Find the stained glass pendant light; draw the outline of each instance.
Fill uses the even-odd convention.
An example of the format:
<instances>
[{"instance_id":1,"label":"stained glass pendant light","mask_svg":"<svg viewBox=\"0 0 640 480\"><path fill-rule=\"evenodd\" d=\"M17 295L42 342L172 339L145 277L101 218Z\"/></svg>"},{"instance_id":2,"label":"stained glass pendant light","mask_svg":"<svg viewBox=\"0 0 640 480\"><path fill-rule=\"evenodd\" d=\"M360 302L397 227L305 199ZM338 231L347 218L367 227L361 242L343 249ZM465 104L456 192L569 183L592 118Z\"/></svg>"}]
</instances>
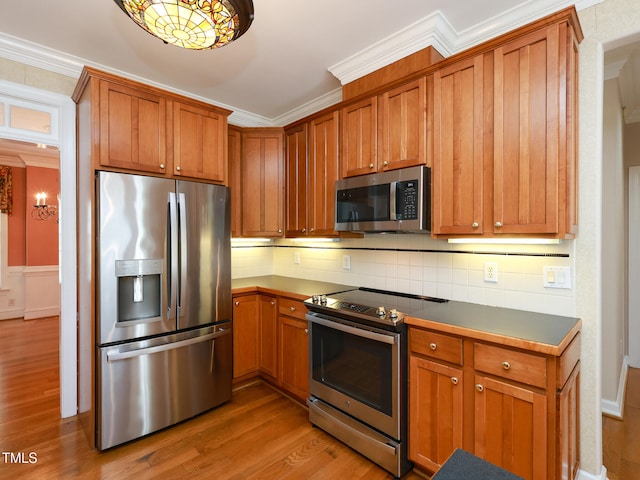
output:
<instances>
[{"instance_id":1,"label":"stained glass pendant light","mask_svg":"<svg viewBox=\"0 0 640 480\"><path fill-rule=\"evenodd\" d=\"M219 48L238 38L247 31L253 20L254 9L252 0L114 0L116 4L142 28L167 43L184 48L197 50Z\"/></svg>"}]
</instances>

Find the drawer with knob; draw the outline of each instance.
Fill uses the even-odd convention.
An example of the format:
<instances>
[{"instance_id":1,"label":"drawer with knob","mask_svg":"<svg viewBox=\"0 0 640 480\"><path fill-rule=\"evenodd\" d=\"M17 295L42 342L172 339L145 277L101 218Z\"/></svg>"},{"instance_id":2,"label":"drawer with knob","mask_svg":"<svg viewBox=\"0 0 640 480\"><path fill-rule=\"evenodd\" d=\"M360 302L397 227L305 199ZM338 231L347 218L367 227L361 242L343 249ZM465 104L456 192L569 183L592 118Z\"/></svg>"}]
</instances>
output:
<instances>
[{"instance_id":1,"label":"drawer with knob","mask_svg":"<svg viewBox=\"0 0 640 480\"><path fill-rule=\"evenodd\" d=\"M279 302L279 312L281 315L285 315L303 320L306 320L305 315L307 310L303 302L287 298L280 297Z\"/></svg>"},{"instance_id":2,"label":"drawer with knob","mask_svg":"<svg viewBox=\"0 0 640 480\"><path fill-rule=\"evenodd\" d=\"M542 388L546 388L546 361L545 357L537 355L481 343L474 343L474 367L476 371L481 371L515 381Z\"/></svg>"},{"instance_id":3,"label":"drawer with knob","mask_svg":"<svg viewBox=\"0 0 640 480\"><path fill-rule=\"evenodd\" d=\"M409 347L411 352L459 365L463 364L463 342L461 338L451 336L417 328L410 328L409 333Z\"/></svg>"}]
</instances>

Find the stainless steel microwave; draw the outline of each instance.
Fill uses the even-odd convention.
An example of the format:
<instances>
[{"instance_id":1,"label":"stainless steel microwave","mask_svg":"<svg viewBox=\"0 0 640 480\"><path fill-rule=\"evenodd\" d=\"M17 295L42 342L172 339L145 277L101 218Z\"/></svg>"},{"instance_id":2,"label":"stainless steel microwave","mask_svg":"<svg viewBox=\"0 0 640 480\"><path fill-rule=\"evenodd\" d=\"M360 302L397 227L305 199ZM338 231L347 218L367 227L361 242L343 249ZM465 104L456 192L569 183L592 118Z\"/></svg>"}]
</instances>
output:
<instances>
[{"instance_id":1,"label":"stainless steel microwave","mask_svg":"<svg viewBox=\"0 0 640 480\"><path fill-rule=\"evenodd\" d=\"M335 224L335 231L384 232L429 232L431 228L431 176L429 167L419 166L348 178L336 181Z\"/></svg>"}]
</instances>

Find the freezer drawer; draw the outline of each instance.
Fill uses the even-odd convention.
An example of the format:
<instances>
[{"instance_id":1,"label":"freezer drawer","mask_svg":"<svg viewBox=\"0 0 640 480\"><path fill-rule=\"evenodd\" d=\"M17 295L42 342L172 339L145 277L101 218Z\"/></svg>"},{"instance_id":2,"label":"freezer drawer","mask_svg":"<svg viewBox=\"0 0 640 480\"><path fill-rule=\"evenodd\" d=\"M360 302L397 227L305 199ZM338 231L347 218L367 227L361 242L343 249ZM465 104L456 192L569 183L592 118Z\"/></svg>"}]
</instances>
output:
<instances>
[{"instance_id":1,"label":"freezer drawer","mask_svg":"<svg viewBox=\"0 0 640 480\"><path fill-rule=\"evenodd\" d=\"M98 348L97 409L97 445L100 451L148 434L196 415L227 401L231 398L232 347L231 323L227 323L202 329L136 342L107 347Z\"/></svg>"}]
</instances>

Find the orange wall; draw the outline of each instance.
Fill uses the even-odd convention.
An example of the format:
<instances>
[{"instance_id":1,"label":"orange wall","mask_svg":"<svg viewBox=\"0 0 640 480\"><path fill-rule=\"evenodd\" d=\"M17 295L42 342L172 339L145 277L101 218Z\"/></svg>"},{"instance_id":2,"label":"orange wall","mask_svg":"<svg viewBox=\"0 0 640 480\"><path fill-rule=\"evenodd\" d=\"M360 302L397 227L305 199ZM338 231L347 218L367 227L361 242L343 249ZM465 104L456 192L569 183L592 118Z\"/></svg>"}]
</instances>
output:
<instances>
[{"instance_id":1,"label":"orange wall","mask_svg":"<svg viewBox=\"0 0 640 480\"><path fill-rule=\"evenodd\" d=\"M47 204L58 206L57 196L59 192L59 169L27 166L26 171L26 210L25 214L26 222L26 266L58 265L58 224L55 222L57 215L44 221L33 218L31 213L36 202L36 192L47 192Z\"/></svg>"},{"instance_id":2,"label":"orange wall","mask_svg":"<svg viewBox=\"0 0 640 480\"><path fill-rule=\"evenodd\" d=\"M25 208L26 168L11 167L12 171L13 197L13 205L12 214L8 216L8 257L7 262L8 266L21 266L26 264L26 217Z\"/></svg>"}]
</instances>

